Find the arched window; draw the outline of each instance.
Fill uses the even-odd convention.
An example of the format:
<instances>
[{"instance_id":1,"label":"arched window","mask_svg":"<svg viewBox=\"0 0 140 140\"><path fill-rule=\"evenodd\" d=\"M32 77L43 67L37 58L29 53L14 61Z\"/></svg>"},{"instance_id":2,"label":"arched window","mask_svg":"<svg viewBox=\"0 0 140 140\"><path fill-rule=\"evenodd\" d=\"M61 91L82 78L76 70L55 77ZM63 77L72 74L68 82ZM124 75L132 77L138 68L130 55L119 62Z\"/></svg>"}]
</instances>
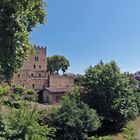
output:
<instances>
[{"instance_id":1,"label":"arched window","mask_svg":"<svg viewBox=\"0 0 140 140\"><path fill-rule=\"evenodd\" d=\"M41 69L41 65L39 65L39 69Z\"/></svg>"}]
</instances>

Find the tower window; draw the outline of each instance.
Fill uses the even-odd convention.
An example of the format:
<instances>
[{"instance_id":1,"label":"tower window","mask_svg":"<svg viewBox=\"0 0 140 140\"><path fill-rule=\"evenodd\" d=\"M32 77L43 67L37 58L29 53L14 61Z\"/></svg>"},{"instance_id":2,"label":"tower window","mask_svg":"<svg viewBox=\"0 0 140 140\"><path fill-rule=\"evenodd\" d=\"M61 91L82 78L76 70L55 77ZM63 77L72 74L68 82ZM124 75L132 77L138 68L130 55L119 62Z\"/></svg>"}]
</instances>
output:
<instances>
[{"instance_id":1,"label":"tower window","mask_svg":"<svg viewBox=\"0 0 140 140\"><path fill-rule=\"evenodd\" d=\"M32 84L32 88L35 88L35 84Z\"/></svg>"},{"instance_id":2,"label":"tower window","mask_svg":"<svg viewBox=\"0 0 140 140\"><path fill-rule=\"evenodd\" d=\"M36 69L36 65L33 65L34 69Z\"/></svg>"},{"instance_id":3,"label":"tower window","mask_svg":"<svg viewBox=\"0 0 140 140\"><path fill-rule=\"evenodd\" d=\"M31 75L32 78L34 76L32 72Z\"/></svg>"},{"instance_id":4,"label":"tower window","mask_svg":"<svg viewBox=\"0 0 140 140\"><path fill-rule=\"evenodd\" d=\"M41 77L41 73L39 73L39 77Z\"/></svg>"},{"instance_id":5,"label":"tower window","mask_svg":"<svg viewBox=\"0 0 140 140\"><path fill-rule=\"evenodd\" d=\"M35 61L38 61L38 56L35 56Z\"/></svg>"}]
</instances>

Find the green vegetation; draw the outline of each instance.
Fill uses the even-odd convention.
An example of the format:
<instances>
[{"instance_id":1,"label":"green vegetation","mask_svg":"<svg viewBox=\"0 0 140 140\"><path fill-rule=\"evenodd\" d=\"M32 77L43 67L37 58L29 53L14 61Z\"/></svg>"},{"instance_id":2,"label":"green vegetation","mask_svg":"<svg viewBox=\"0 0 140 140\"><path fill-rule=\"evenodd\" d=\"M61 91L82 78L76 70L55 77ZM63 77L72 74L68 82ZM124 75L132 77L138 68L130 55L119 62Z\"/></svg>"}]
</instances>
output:
<instances>
[{"instance_id":1,"label":"green vegetation","mask_svg":"<svg viewBox=\"0 0 140 140\"><path fill-rule=\"evenodd\" d=\"M40 125L38 122L38 114L36 110L35 109L31 111L26 108L22 107L21 108L17 110L13 110L9 113L8 114L6 113L0 114L0 137L3 138L13 140L11 139L19 140L17 139L28 140L50 140L54 133L54 129L52 128L50 128L46 125Z\"/></svg>"},{"instance_id":2,"label":"green vegetation","mask_svg":"<svg viewBox=\"0 0 140 140\"><path fill-rule=\"evenodd\" d=\"M23 88L25 87L20 86L16 86L13 91L15 93L13 94L22 95L25 89Z\"/></svg>"},{"instance_id":3,"label":"green vegetation","mask_svg":"<svg viewBox=\"0 0 140 140\"><path fill-rule=\"evenodd\" d=\"M97 115L95 110L91 109L89 109L89 107L81 101L80 100L79 94L80 93L76 92L73 94L68 96L68 95L65 96L62 103L61 107L56 110L52 113L46 115L45 117L45 121L49 126L57 128L56 129L56 138L59 137L59 139L68 140L78 139L83 140L87 139L88 135L88 133L97 130L100 126L100 121L98 115Z\"/></svg>"},{"instance_id":4,"label":"green vegetation","mask_svg":"<svg viewBox=\"0 0 140 140\"><path fill-rule=\"evenodd\" d=\"M39 24L43 24L45 20L45 4L44 0L0 0L0 51L0 80L6 80L9 84L14 72L17 72L18 70L22 65L25 59L27 58L31 48L29 47L31 46L29 40L29 33L33 30L31 29L35 27Z\"/></svg>"},{"instance_id":5,"label":"green vegetation","mask_svg":"<svg viewBox=\"0 0 140 140\"><path fill-rule=\"evenodd\" d=\"M106 137L91 137L87 140L112 140L112 138L108 136L104 136Z\"/></svg>"},{"instance_id":6,"label":"green vegetation","mask_svg":"<svg viewBox=\"0 0 140 140\"><path fill-rule=\"evenodd\" d=\"M4 88L1 86L0 87L0 94L1 96L4 95L8 94L10 89L10 87L8 86Z\"/></svg>"},{"instance_id":7,"label":"green vegetation","mask_svg":"<svg viewBox=\"0 0 140 140\"><path fill-rule=\"evenodd\" d=\"M137 138L136 138L134 133L133 128L129 127L131 126L126 125L123 129L123 133L122 133L124 138L127 140L137 140Z\"/></svg>"},{"instance_id":8,"label":"green vegetation","mask_svg":"<svg viewBox=\"0 0 140 140\"><path fill-rule=\"evenodd\" d=\"M118 137L115 138L112 134L117 132L122 133L121 140L136 140L135 136L136 132L130 127L129 128L126 124L137 117L140 113L140 100L139 102L140 96L139 90L133 89L132 80L129 74L125 73L121 73L116 63L112 62L105 64L101 62L94 67L88 68L84 76L77 76L77 85L80 87L76 87L74 91L64 96L61 106L50 108L43 110L40 108L36 107L37 103L37 95L35 91L31 89L25 89L21 86L17 86L13 88L7 87L0 87L0 139L19 140L44 140L48 139L79 140L113 140L118 140ZM32 102L36 102L33 107Z\"/></svg>"},{"instance_id":9,"label":"green vegetation","mask_svg":"<svg viewBox=\"0 0 140 140\"><path fill-rule=\"evenodd\" d=\"M99 64L94 67L91 67L87 69L83 82L83 86L84 88L82 96L82 100L86 103L92 108L96 110L99 115L102 119L102 128L101 128L103 132L107 131L111 132L112 131L120 131L123 126L130 120L135 118L138 114L138 106L137 106L135 94L133 93L134 91L130 85L131 81L130 82L130 77L126 74L121 73L116 63L114 62L110 62L112 63L105 64L101 61Z\"/></svg>"},{"instance_id":10,"label":"green vegetation","mask_svg":"<svg viewBox=\"0 0 140 140\"><path fill-rule=\"evenodd\" d=\"M70 65L69 61L63 56L57 55L53 55L55 56L47 57L48 65L47 63L48 67L48 71L52 74L57 73L58 74L61 69L64 74Z\"/></svg>"}]
</instances>

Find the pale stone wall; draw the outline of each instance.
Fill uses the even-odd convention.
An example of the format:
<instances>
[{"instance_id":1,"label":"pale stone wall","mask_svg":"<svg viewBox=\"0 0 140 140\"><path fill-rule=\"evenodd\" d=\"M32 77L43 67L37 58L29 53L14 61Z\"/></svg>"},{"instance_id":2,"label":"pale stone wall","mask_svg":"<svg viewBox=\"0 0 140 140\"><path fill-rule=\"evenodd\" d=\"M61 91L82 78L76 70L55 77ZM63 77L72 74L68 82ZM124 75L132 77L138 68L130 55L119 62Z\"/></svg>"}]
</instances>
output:
<instances>
[{"instance_id":1,"label":"pale stone wall","mask_svg":"<svg viewBox=\"0 0 140 140\"><path fill-rule=\"evenodd\" d=\"M63 88L67 87L71 87L70 88L74 86L74 78L71 76L66 76L52 75L54 76L50 76L49 85L51 87L59 88L57 87L61 88L62 86Z\"/></svg>"}]
</instances>

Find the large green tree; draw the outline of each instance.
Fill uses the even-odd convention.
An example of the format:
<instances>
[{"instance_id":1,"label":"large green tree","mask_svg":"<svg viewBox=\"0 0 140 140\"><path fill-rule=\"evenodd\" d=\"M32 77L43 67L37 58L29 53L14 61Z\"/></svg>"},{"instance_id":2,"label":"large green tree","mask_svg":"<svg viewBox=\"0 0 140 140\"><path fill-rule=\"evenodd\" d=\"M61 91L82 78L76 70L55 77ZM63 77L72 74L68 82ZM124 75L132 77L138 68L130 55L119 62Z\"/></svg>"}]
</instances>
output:
<instances>
[{"instance_id":1,"label":"large green tree","mask_svg":"<svg viewBox=\"0 0 140 140\"><path fill-rule=\"evenodd\" d=\"M47 124L56 128L57 133L56 134L56 138L62 139L65 140L83 140L87 139L88 133L97 130L100 126L100 121L98 116L95 110L91 109L85 104L81 101L80 100L79 92L76 91L76 92L70 95L67 95L65 96L61 106L59 109L57 109L55 113L48 114L44 120L43 118L43 122L47 121L46 122Z\"/></svg>"},{"instance_id":2,"label":"large green tree","mask_svg":"<svg viewBox=\"0 0 140 140\"><path fill-rule=\"evenodd\" d=\"M24 61L28 56L30 49L29 34L36 25L40 23L43 24L45 20L45 4L44 0L0 0L0 75L1 75L5 76L1 78L6 79L7 83L8 82L10 81L12 77L14 72L18 72L17 71L22 65Z\"/></svg>"},{"instance_id":3,"label":"large green tree","mask_svg":"<svg viewBox=\"0 0 140 140\"><path fill-rule=\"evenodd\" d=\"M86 70L85 75L83 82L83 88L84 86L83 95L83 100L92 108L96 110L97 110L98 115L102 117L103 121L103 126L106 128L113 127L110 129L120 129L125 123L131 119L135 118L138 114L138 108L137 106L135 97L133 93L133 89L132 89L130 84L131 82L130 77L126 74L121 73L120 70L115 62L113 60L113 62L105 64L101 62L97 65L94 67L90 67Z\"/></svg>"},{"instance_id":4,"label":"large green tree","mask_svg":"<svg viewBox=\"0 0 140 140\"><path fill-rule=\"evenodd\" d=\"M53 55L55 56L47 57L48 67L48 71L52 74L57 73L58 75L59 71L59 70L63 70L62 71L64 74L70 65L69 61L63 56L59 55Z\"/></svg>"}]
</instances>

